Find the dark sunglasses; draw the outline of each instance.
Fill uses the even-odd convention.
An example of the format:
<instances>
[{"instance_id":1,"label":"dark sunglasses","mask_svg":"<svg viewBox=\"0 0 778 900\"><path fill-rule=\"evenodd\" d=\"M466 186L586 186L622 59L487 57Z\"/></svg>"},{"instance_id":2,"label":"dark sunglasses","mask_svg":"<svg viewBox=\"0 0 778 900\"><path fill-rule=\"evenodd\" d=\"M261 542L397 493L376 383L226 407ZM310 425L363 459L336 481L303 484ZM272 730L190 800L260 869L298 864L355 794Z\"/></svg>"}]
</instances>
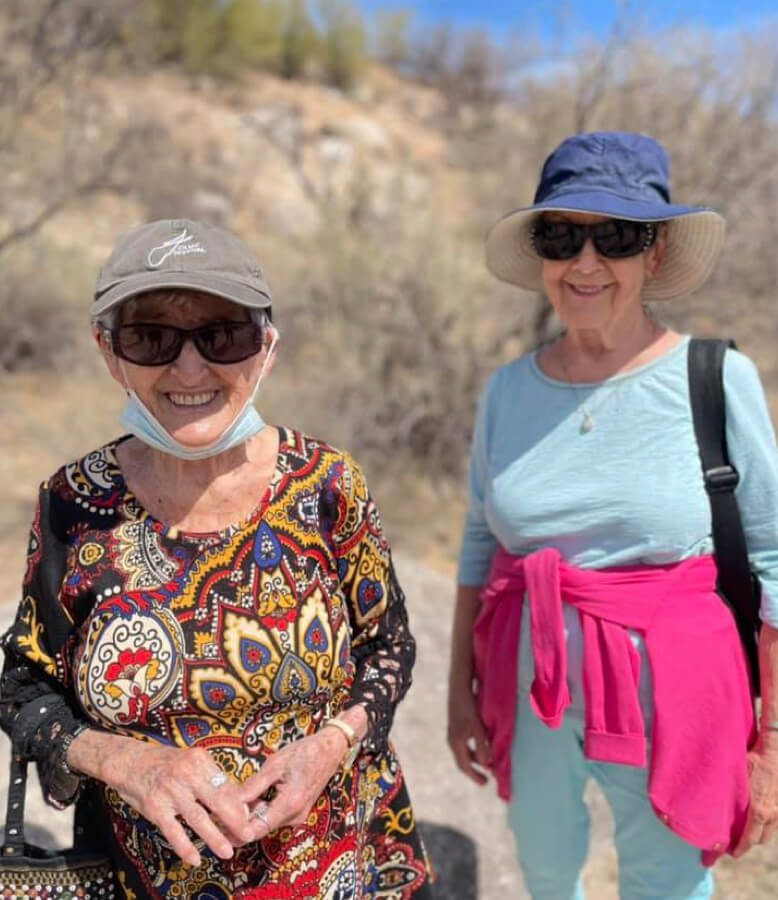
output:
<instances>
[{"instance_id":1,"label":"dark sunglasses","mask_svg":"<svg viewBox=\"0 0 778 900\"><path fill-rule=\"evenodd\" d=\"M237 321L216 321L191 329L183 329L172 325L142 322L123 325L108 332L109 339L115 355L138 366L158 366L170 364L178 358L186 340L192 340L200 355L209 362L220 364L228 364L240 362L259 352L264 344L264 330L262 326L253 322Z\"/></svg>"},{"instance_id":2,"label":"dark sunglasses","mask_svg":"<svg viewBox=\"0 0 778 900\"><path fill-rule=\"evenodd\" d=\"M613 259L626 258L637 255L652 245L656 239L658 231L656 223L641 222L618 219L611 219L589 225L539 218L531 229L532 244L539 257L550 260L566 260L574 258L581 252L587 239L591 238L598 255Z\"/></svg>"}]
</instances>

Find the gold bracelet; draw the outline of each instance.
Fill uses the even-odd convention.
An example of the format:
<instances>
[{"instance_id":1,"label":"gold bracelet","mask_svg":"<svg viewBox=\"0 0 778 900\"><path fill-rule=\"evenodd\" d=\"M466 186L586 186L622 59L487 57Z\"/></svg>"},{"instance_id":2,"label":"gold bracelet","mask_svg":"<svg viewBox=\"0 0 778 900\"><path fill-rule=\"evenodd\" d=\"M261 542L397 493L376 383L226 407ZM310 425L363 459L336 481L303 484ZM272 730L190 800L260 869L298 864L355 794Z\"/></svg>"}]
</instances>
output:
<instances>
[{"instance_id":1,"label":"gold bracelet","mask_svg":"<svg viewBox=\"0 0 778 900\"><path fill-rule=\"evenodd\" d=\"M341 732L347 740L348 746L347 750L340 764L345 771L353 767L361 750L361 741L358 737L355 730L346 722L337 718L325 718L322 723L322 728L332 726Z\"/></svg>"},{"instance_id":2,"label":"gold bracelet","mask_svg":"<svg viewBox=\"0 0 778 900\"><path fill-rule=\"evenodd\" d=\"M345 737L347 741L348 749L352 749L358 742L357 735L353 727L343 720L336 718L325 718L322 723L322 727L332 726L339 730Z\"/></svg>"}]
</instances>

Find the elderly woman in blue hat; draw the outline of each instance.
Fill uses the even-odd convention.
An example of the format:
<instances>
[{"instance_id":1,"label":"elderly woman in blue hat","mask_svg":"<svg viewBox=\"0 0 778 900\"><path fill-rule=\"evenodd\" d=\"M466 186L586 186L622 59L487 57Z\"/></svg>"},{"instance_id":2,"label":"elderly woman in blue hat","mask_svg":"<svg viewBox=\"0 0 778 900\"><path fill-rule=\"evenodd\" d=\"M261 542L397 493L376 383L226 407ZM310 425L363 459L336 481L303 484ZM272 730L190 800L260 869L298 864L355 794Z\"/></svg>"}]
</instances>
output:
<instances>
[{"instance_id":1,"label":"elderly woman in blue hat","mask_svg":"<svg viewBox=\"0 0 778 900\"><path fill-rule=\"evenodd\" d=\"M126 394L123 435L57 470L41 487L32 528L22 598L15 622L2 641L6 657L0 694L0 722L19 757L37 761L46 799L58 808L74 802L79 843L109 854L126 898L265 899L372 896L422 898L430 892L427 865L397 757L387 739L395 708L410 684L415 647L381 521L361 471L350 455L297 430L264 422L252 403L273 363L278 334L271 315L271 294L259 263L247 245L228 232L191 220L163 220L138 226L121 237L98 277L91 313L95 337L111 375Z\"/></svg>"},{"instance_id":2,"label":"elderly woman in blue hat","mask_svg":"<svg viewBox=\"0 0 778 900\"><path fill-rule=\"evenodd\" d=\"M778 826L778 462L773 431L758 373L747 357L730 348L723 361L727 445L740 480L736 493L752 570L761 578L761 718L756 722L747 661L732 614L718 593L711 516L693 424L687 366L691 338L662 325L647 309L646 301L670 301L702 287L724 243L724 221L714 210L671 203L667 156L657 141L636 133L578 134L564 141L545 162L534 204L506 215L487 235L487 265L497 277L528 290L543 290L564 328L560 337L494 372L480 400L472 449L469 504L460 557L450 679L449 742L460 769L479 784L490 767L508 807L525 881L535 900L583 898L581 875L589 840L589 818L582 797L588 778L600 783L614 814L622 898L707 898L714 890L710 864L725 851L737 855L770 837Z\"/></svg>"}]
</instances>

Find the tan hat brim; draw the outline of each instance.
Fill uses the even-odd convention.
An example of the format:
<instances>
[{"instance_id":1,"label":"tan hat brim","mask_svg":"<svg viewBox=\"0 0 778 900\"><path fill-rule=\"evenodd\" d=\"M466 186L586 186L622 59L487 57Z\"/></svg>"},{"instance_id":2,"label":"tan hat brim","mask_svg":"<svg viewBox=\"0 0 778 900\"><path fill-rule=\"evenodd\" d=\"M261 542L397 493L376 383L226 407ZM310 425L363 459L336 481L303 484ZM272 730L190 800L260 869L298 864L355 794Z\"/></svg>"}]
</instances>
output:
<instances>
[{"instance_id":1,"label":"tan hat brim","mask_svg":"<svg viewBox=\"0 0 778 900\"><path fill-rule=\"evenodd\" d=\"M709 277L722 250L725 233L725 219L713 210L700 210L675 217L668 221L667 248L662 264L654 277L643 286L643 297L648 300L669 300L689 294L698 289ZM543 210L536 207L509 213L492 227L486 238L486 264L490 271L500 279L532 291L542 291L542 261L535 252L531 240L531 224ZM554 207L554 212L576 212L579 210Z\"/></svg>"}]
</instances>

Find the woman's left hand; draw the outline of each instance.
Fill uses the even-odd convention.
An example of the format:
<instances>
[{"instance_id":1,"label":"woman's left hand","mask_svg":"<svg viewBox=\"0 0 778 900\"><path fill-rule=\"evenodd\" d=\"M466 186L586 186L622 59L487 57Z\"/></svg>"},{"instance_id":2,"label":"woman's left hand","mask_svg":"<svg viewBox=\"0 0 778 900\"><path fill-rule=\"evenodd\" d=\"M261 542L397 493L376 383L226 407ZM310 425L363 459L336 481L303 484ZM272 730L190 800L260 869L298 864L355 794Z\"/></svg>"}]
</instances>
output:
<instances>
[{"instance_id":1,"label":"woman's left hand","mask_svg":"<svg viewBox=\"0 0 778 900\"><path fill-rule=\"evenodd\" d=\"M748 761L750 788L750 805L745 828L740 840L731 854L735 857L743 856L752 846L766 843L778 829L778 747L774 746L766 747L758 743L754 750L748 754Z\"/></svg>"},{"instance_id":2,"label":"woman's left hand","mask_svg":"<svg viewBox=\"0 0 778 900\"><path fill-rule=\"evenodd\" d=\"M338 770L346 754L348 747L345 737L336 728L328 727L286 746L268 758L258 773L247 780L241 787L242 798L252 812L251 822L255 830L254 840L261 839L268 833L286 825L301 825L328 782ZM272 789L272 800L262 799Z\"/></svg>"}]
</instances>

